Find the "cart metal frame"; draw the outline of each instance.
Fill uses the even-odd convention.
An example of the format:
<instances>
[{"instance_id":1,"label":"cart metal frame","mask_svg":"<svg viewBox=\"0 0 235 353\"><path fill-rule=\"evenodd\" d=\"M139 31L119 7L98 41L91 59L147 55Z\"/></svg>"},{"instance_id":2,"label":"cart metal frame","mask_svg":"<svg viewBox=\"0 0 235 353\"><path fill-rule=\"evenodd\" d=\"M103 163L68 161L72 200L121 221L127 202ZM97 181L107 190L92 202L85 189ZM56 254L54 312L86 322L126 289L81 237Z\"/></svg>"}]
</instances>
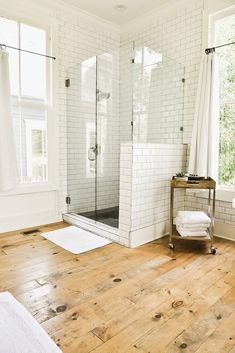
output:
<instances>
[{"instance_id":1,"label":"cart metal frame","mask_svg":"<svg viewBox=\"0 0 235 353\"><path fill-rule=\"evenodd\" d=\"M198 181L194 181L190 180L186 181L176 180L174 176L171 181L170 202L170 220L169 243L169 247L172 249L176 248L173 242L173 239L196 240L205 241L210 242L210 248L212 255L216 254L216 249L214 246L214 232L215 210L215 204L216 186L216 182L212 178L208 178ZM174 203L174 193L175 189L195 189L208 190L208 215L211 219L211 223L209 228L209 232L208 236L204 237L181 237L177 231L173 223ZM213 198L211 193L213 192Z\"/></svg>"}]
</instances>

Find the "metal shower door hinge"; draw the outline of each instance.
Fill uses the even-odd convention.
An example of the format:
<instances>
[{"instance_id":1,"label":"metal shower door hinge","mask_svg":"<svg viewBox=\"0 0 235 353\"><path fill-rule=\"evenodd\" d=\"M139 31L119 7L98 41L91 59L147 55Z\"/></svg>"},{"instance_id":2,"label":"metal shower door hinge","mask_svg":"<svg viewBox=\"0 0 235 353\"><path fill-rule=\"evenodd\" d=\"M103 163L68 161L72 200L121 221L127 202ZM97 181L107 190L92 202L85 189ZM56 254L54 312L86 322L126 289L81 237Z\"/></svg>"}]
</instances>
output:
<instances>
[{"instance_id":1,"label":"metal shower door hinge","mask_svg":"<svg viewBox=\"0 0 235 353\"><path fill-rule=\"evenodd\" d=\"M70 87L70 79L66 79L65 82L65 87Z\"/></svg>"},{"instance_id":2,"label":"metal shower door hinge","mask_svg":"<svg viewBox=\"0 0 235 353\"><path fill-rule=\"evenodd\" d=\"M71 199L68 195L66 198L66 204L69 205L71 204Z\"/></svg>"}]
</instances>

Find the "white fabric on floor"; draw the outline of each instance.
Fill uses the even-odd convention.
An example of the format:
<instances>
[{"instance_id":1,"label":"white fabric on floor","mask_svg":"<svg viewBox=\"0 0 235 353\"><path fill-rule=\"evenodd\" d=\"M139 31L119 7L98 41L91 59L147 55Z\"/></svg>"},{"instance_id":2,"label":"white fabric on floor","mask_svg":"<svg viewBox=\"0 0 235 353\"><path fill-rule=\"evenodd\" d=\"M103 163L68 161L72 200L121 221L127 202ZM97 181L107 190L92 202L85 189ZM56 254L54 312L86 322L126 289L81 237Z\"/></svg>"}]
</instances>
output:
<instances>
[{"instance_id":1,"label":"white fabric on floor","mask_svg":"<svg viewBox=\"0 0 235 353\"><path fill-rule=\"evenodd\" d=\"M8 292L0 293L0 353L62 353L61 351L42 328L25 308Z\"/></svg>"},{"instance_id":2,"label":"white fabric on floor","mask_svg":"<svg viewBox=\"0 0 235 353\"><path fill-rule=\"evenodd\" d=\"M106 245L111 243L111 241L77 227L73 226L68 227L49 232L41 234L42 236L56 244L61 247L75 254L86 252Z\"/></svg>"},{"instance_id":3,"label":"white fabric on floor","mask_svg":"<svg viewBox=\"0 0 235 353\"><path fill-rule=\"evenodd\" d=\"M10 88L9 73L8 52L0 52L0 191L7 191L12 189L18 184L19 180L18 168L17 163L15 143L13 127L13 121L11 111L11 103Z\"/></svg>"},{"instance_id":4,"label":"white fabric on floor","mask_svg":"<svg viewBox=\"0 0 235 353\"><path fill-rule=\"evenodd\" d=\"M193 131L190 149L189 166L189 173L196 174L207 177L209 176L217 180L218 172L218 154L219 150L218 146L219 142L219 79L217 59L215 52L208 55L204 54L201 63L195 111Z\"/></svg>"}]
</instances>

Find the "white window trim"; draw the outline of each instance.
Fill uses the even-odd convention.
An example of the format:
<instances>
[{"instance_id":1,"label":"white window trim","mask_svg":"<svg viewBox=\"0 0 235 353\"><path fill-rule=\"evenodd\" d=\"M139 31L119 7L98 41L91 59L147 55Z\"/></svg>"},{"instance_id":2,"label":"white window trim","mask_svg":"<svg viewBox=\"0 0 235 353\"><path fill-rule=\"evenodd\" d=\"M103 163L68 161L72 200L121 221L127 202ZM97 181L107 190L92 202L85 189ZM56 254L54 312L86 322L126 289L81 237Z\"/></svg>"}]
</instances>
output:
<instances>
[{"instance_id":1,"label":"white window trim","mask_svg":"<svg viewBox=\"0 0 235 353\"><path fill-rule=\"evenodd\" d=\"M47 70L49 65L50 67L50 85L46 84L48 90L47 95L49 100L47 104L47 123L48 135L47 144L48 152L47 150L48 160L48 181L33 183L21 183L13 190L5 192L1 192L0 196L15 195L53 191L59 190L59 166L58 162L59 158L58 147L59 149L58 138L58 94L57 90L58 82L58 65L57 60L47 59ZM46 31L47 39L47 53L53 53L53 56L57 57L57 23L56 18L46 17L45 15L41 16L35 16L35 20L32 22L32 16L19 15L19 12L7 11L1 11L0 16L19 22L40 28ZM45 107L45 105L38 103L37 107ZM30 106L30 102L24 102L23 104ZM47 80L49 77L47 74Z\"/></svg>"}]
</instances>

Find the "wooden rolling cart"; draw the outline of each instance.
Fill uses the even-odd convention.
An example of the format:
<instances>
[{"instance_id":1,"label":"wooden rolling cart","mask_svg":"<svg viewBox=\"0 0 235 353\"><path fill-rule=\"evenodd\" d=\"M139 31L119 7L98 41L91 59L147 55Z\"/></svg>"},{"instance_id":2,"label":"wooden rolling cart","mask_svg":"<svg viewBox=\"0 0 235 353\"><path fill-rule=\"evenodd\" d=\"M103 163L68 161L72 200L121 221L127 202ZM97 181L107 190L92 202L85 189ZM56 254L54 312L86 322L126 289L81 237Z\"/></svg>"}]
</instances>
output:
<instances>
[{"instance_id":1,"label":"wooden rolling cart","mask_svg":"<svg viewBox=\"0 0 235 353\"><path fill-rule=\"evenodd\" d=\"M206 178L202 180L190 180L186 181L176 180L174 176L171 181L170 207L170 224L169 243L169 247L172 249L176 248L173 242L173 239L197 240L210 242L210 249L212 254L216 254L216 249L214 246L214 224L215 206L215 202L216 182L211 178ZM193 236L187 237L183 237L177 232L176 228L173 223L174 196L174 189L201 189L208 190L208 215L211 219L211 224L210 224L208 236L204 237L197 237ZM213 192L213 199L211 195L212 190Z\"/></svg>"}]
</instances>

